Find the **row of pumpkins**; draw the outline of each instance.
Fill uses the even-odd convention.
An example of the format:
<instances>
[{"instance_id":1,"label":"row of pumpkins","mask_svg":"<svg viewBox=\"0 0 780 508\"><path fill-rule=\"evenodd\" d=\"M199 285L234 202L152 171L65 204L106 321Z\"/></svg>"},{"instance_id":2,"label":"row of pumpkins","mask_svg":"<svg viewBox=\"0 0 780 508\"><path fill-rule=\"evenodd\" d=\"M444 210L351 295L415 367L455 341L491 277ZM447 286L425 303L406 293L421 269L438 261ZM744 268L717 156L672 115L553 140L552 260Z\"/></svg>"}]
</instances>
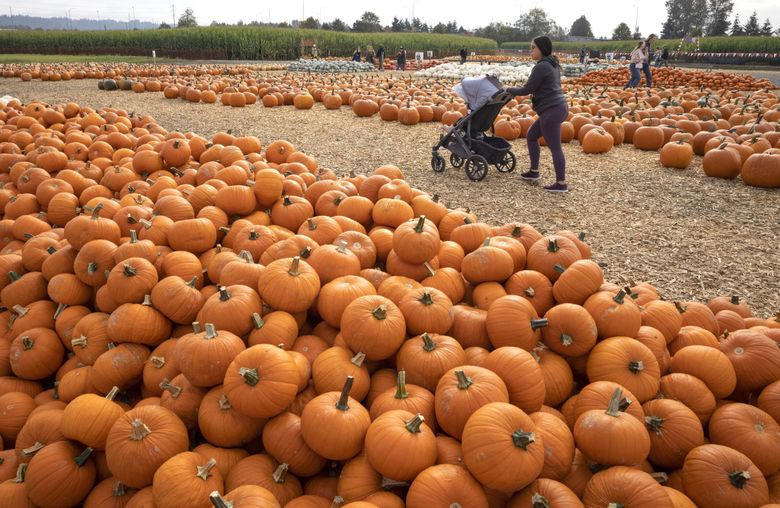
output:
<instances>
[{"instance_id":1,"label":"row of pumpkins","mask_svg":"<svg viewBox=\"0 0 780 508\"><path fill-rule=\"evenodd\" d=\"M773 82L766 78L757 78L748 73L717 72L685 69L677 67L652 68L652 81L655 86L672 87L690 86L694 88L733 89L743 91L772 90L778 88ZM574 83L579 84L624 87L630 78L627 66L621 66L591 71L576 79ZM646 79L643 74L639 87L646 87Z\"/></svg>"},{"instance_id":2,"label":"row of pumpkins","mask_svg":"<svg viewBox=\"0 0 780 508\"><path fill-rule=\"evenodd\" d=\"M262 146L259 139L219 133L210 140L163 129L151 117L129 116L123 110L11 103L0 114L0 206L0 264L8 279L0 281L0 438L0 499L4 507L124 506L129 507L503 507L540 506L755 507L780 502L780 322L756 317L738 297L714 297L706 303L662 301L652 284L608 284L582 236L563 230L546 236L524 223L489 226L467 210L451 209L406 182L399 167L383 166L369 174L342 179L285 140Z\"/></svg>"},{"instance_id":3,"label":"row of pumpkins","mask_svg":"<svg viewBox=\"0 0 780 508\"><path fill-rule=\"evenodd\" d=\"M185 76L193 78L202 76L245 75L256 72L284 71L287 67L287 63L274 63L231 65L206 64L192 65L135 64L123 63L41 63L39 64L0 64L0 76L7 78L18 78L24 81L40 80L45 81L62 81L86 79L112 79L120 76L132 78L141 78L167 76Z\"/></svg>"}]
</instances>

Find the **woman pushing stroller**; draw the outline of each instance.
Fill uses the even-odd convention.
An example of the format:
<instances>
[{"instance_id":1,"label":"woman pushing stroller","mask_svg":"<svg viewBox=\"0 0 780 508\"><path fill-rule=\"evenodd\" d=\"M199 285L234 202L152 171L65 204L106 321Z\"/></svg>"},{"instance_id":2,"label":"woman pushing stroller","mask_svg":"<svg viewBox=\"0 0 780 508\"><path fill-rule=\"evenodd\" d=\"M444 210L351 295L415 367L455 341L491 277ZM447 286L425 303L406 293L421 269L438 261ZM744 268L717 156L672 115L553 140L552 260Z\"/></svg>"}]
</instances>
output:
<instances>
[{"instance_id":1,"label":"woman pushing stroller","mask_svg":"<svg viewBox=\"0 0 780 508\"><path fill-rule=\"evenodd\" d=\"M547 192L566 193L568 189L565 173L565 158L561 144L561 125L567 118L569 112L565 97L561 89L561 72L558 60L552 53L552 43L549 37L541 36L532 40L531 47L531 58L537 62L532 71L526 84L520 87L506 88L507 92L515 96L532 96L532 106L538 117L527 132L527 142L530 160L530 169L520 175L523 179L531 181L539 180L541 176L538 170L540 155L539 137L543 136L547 145L551 150L556 176L556 183L543 187Z\"/></svg>"}]
</instances>

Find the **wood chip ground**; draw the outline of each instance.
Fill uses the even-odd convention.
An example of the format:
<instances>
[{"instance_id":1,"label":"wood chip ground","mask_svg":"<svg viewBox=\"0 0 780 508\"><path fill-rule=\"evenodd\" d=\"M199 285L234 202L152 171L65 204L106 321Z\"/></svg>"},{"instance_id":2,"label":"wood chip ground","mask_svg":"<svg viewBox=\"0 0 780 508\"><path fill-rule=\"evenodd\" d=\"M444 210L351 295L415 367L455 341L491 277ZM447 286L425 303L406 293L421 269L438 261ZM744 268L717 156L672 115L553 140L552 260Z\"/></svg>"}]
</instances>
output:
<instances>
[{"instance_id":1,"label":"wood chip ground","mask_svg":"<svg viewBox=\"0 0 780 508\"><path fill-rule=\"evenodd\" d=\"M726 181L705 176L698 156L687 170L665 169L659 164L657 152L643 152L624 145L602 155L584 155L576 141L564 147L571 191L565 195L549 195L541 187L554 181L550 153L543 147L541 165L542 181L533 185L520 180L518 173L529 166L525 139L512 142L519 166L513 174L499 174L493 167L483 182L470 182L463 171L450 167L438 175L430 169L431 150L443 128L439 123L408 127L374 118L357 118L346 106L339 111L328 111L319 103L311 111L299 111L290 106L268 109L256 104L242 109L164 99L161 93L106 92L98 90L95 80L60 82L22 82L17 79L0 79L0 95L9 94L25 101L42 100L51 103L73 101L96 108L110 106L153 116L165 129L195 132L208 137L219 131L231 130L236 135L256 135L266 144L278 138L288 139L299 149L316 157L321 165L342 174L368 172L383 164L394 164L402 168L411 184L432 194L437 192L449 207L468 207L487 223L526 222L549 234L561 229L585 232L595 260L603 264L608 281L621 282L630 280L652 282L665 300L705 300L714 296L735 294L745 298L757 316L767 317L780 311L780 191L747 187L738 180Z\"/></svg>"}]
</instances>

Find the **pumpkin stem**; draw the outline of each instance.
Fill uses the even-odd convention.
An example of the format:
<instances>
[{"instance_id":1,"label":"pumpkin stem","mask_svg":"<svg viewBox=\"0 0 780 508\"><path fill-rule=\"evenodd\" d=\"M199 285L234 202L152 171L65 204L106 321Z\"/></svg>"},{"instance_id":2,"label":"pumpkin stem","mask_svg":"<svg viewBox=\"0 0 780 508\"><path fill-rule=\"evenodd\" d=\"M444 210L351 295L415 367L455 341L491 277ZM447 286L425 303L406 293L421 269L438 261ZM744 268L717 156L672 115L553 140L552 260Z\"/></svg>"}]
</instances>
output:
<instances>
[{"instance_id":1,"label":"pumpkin stem","mask_svg":"<svg viewBox=\"0 0 780 508\"><path fill-rule=\"evenodd\" d=\"M289 206L295 203L290 199L289 195L285 195L283 198L283 205L285 206Z\"/></svg>"},{"instance_id":2,"label":"pumpkin stem","mask_svg":"<svg viewBox=\"0 0 780 508\"><path fill-rule=\"evenodd\" d=\"M535 434L532 432L527 432L519 429L512 433L512 439L515 447L520 448L526 451L530 444L535 442Z\"/></svg>"},{"instance_id":3,"label":"pumpkin stem","mask_svg":"<svg viewBox=\"0 0 780 508\"><path fill-rule=\"evenodd\" d=\"M583 241L585 240L585 232L580 232L577 236L578 240Z\"/></svg>"},{"instance_id":4,"label":"pumpkin stem","mask_svg":"<svg viewBox=\"0 0 780 508\"><path fill-rule=\"evenodd\" d=\"M748 481L751 477L749 471L734 471L728 474L729 479L732 485L739 489L744 489L746 486Z\"/></svg>"},{"instance_id":5,"label":"pumpkin stem","mask_svg":"<svg viewBox=\"0 0 780 508\"><path fill-rule=\"evenodd\" d=\"M205 339L210 340L211 340L217 337L218 335L215 328L214 324L210 323L206 323L206 330Z\"/></svg>"},{"instance_id":6,"label":"pumpkin stem","mask_svg":"<svg viewBox=\"0 0 780 508\"><path fill-rule=\"evenodd\" d=\"M157 369L160 369L165 366L165 359L164 357L156 356L151 356L149 360L153 367Z\"/></svg>"},{"instance_id":7,"label":"pumpkin stem","mask_svg":"<svg viewBox=\"0 0 780 508\"><path fill-rule=\"evenodd\" d=\"M433 277L436 273L436 272L430 265L427 261L423 263L423 265L426 270L428 274L428 277Z\"/></svg>"},{"instance_id":8,"label":"pumpkin stem","mask_svg":"<svg viewBox=\"0 0 780 508\"><path fill-rule=\"evenodd\" d=\"M310 246L306 246L305 248L301 250L300 254L300 258L305 259L309 258L311 256L312 250Z\"/></svg>"},{"instance_id":9,"label":"pumpkin stem","mask_svg":"<svg viewBox=\"0 0 780 508\"><path fill-rule=\"evenodd\" d=\"M383 476L381 482L381 489L388 490L396 488L402 488L410 486L408 482L399 481L388 478Z\"/></svg>"},{"instance_id":10,"label":"pumpkin stem","mask_svg":"<svg viewBox=\"0 0 780 508\"><path fill-rule=\"evenodd\" d=\"M365 353L361 352L357 352L351 359L351 363L352 363L358 367L361 367L366 358L366 357Z\"/></svg>"},{"instance_id":11,"label":"pumpkin stem","mask_svg":"<svg viewBox=\"0 0 780 508\"><path fill-rule=\"evenodd\" d=\"M534 330L548 326L548 319L544 318L540 319L532 319L531 322L531 329Z\"/></svg>"},{"instance_id":12,"label":"pumpkin stem","mask_svg":"<svg viewBox=\"0 0 780 508\"><path fill-rule=\"evenodd\" d=\"M317 229L318 226L317 225L313 220L313 218L308 218L307 221L309 231L313 231Z\"/></svg>"},{"instance_id":13,"label":"pumpkin stem","mask_svg":"<svg viewBox=\"0 0 780 508\"><path fill-rule=\"evenodd\" d=\"M222 394L218 402L220 409L225 410L231 409L232 407L228 400L226 395Z\"/></svg>"},{"instance_id":14,"label":"pumpkin stem","mask_svg":"<svg viewBox=\"0 0 780 508\"><path fill-rule=\"evenodd\" d=\"M626 293L623 289L620 289L613 299L616 303L621 304L623 304Z\"/></svg>"},{"instance_id":15,"label":"pumpkin stem","mask_svg":"<svg viewBox=\"0 0 780 508\"><path fill-rule=\"evenodd\" d=\"M97 271L98 267L97 263L93 262L90 262L87 267L87 273L90 275L94 274Z\"/></svg>"},{"instance_id":16,"label":"pumpkin stem","mask_svg":"<svg viewBox=\"0 0 780 508\"><path fill-rule=\"evenodd\" d=\"M151 294L147 294L145 295L144 296L144 301L143 299L142 305L147 306L152 306Z\"/></svg>"},{"instance_id":17,"label":"pumpkin stem","mask_svg":"<svg viewBox=\"0 0 780 508\"><path fill-rule=\"evenodd\" d=\"M437 346L430 336L426 331L425 333L423 333L421 337L423 341L423 349L427 352L431 352L435 350Z\"/></svg>"},{"instance_id":18,"label":"pumpkin stem","mask_svg":"<svg viewBox=\"0 0 780 508\"><path fill-rule=\"evenodd\" d=\"M655 432L657 436L662 436L663 432L662 433L662 428L664 420L657 416L645 416L645 424L649 431Z\"/></svg>"},{"instance_id":19,"label":"pumpkin stem","mask_svg":"<svg viewBox=\"0 0 780 508\"><path fill-rule=\"evenodd\" d=\"M517 238L518 238L522 236L522 228L519 224L514 224L511 232L511 236Z\"/></svg>"},{"instance_id":20,"label":"pumpkin stem","mask_svg":"<svg viewBox=\"0 0 780 508\"><path fill-rule=\"evenodd\" d=\"M212 505L216 508L233 508L233 503L224 499L219 493L218 491L214 491L209 494L209 499Z\"/></svg>"},{"instance_id":21,"label":"pumpkin stem","mask_svg":"<svg viewBox=\"0 0 780 508\"><path fill-rule=\"evenodd\" d=\"M458 388L462 390L468 389L474 382L467 376L463 370L456 370L455 375L458 381Z\"/></svg>"},{"instance_id":22,"label":"pumpkin stem","mask_svg":"<svg viewBox=\"0 0 780 508\"><path fill-rule=\"evenodd\" d=\"M207 463L202 466L198 466L197 469L196 476L201 478L203 481L207 480L210 475L210 470L215 467L217 463L216 459L211 458Z\"/></svg>"},{"instance_id":23,"label":"pumpkin stem","mask_svg":"<svg viewBox=\"0 0 780 508\"><path fill-rule=\"evenodd\" d=\"M253 325L255 329L261 329L265 324L265 322L260 315L261 314L254 312L251 317Z\"/></svg>"},{"instance_id":24,"label":"pumpkin stem","mask_svg":"<svg viewBox=\"0 0 780 508\"><path fill-rule=\"evenodd\" d=\"M354 381L354 377L350 375L346 380L339 399L336 405L336 408L342 411L347 411L349 408L348 403L349 397L349 393L352 387Z\"/></svg>"},{"instance_id":25,"label":"pumpkin stem","mask_svg":"<svg viewBox=\"0 0 780 508\"><path fill-rule=\"evenodd\" d=\"M387 315L387 309L386 305L382 304L376 308L372 310L372 314L375 318L379 320L383 320L386 319Z\"/></svg>"},{"instance_id":26,"label":"pumpkin stem","mask_svg":"<svg viewBox=\"0 0 780 508\"><path fill-rule=\"evenodd\" d=\"M219 287L220 301L226 301L230 299L230 295L225 286L221 286Z\"/></svg>"},{"instance_id":27,"label":"pumpkin stem","mask_svg":"<svg viewBox=\"0 0 780 508\"><path fill-rule=\"evenodd\" d=\"M607 508L625 508L625 507L622 503L616 502L612 502L607 505Z\"/></svg>"},{"instance_id":28,"label":"pumpkin stem","mask_svg":"<svg viewBox=\"0 0 780 508\"><path fill-rule=\"evenodd\" d=\"M252 369L245 367L241 367L239 370L239 375L243 377L246 384L253 386L257 385L259 381L259 376L257 367Z\"/></svg>"},{"instance_id":29,"label":"pumpkin stem","mask_svg":"<svg viewBox=\"0 0 780 508\"><path fill-rule=\"evenodd\" d=\"M12 307L13 311L20 317L22 317L26 315L29 311L29 309L18 304Z\"/></svg>"},{"instance_id":30,"label":"pumpkin stem","mask_svg":"<svg viewBox=\"0 0 780 508\"><path fill-rule=\"evenodd\" d=\"M735 305L739 305L740 302L739 297L738 295L732 295L730 301L731 303Z\"/></svg>"},{"instance_id":31,"label":"pumpkin stem","mask_svg":"<svg viewBox=\"0 0 780 508\"><path fill-rule=\"evenodd\" d=\"M557 239L550 239L548 243L547 251L551 252L556 252L560 249L557 242Z\"/></svg>"},{"instance_id":32,"label":"pumpkin stem","mask_svg":"<svg viewBox=\"0 0 780 508\"><path fill-rule=\"evenodd\" d=\"M23 336L21 340L22 340L23 348L26 351L31 349L34 345L34 341L28 336Z\"/></svg>"},{"instance_id":33,"label":"pumpkin stem","mask_svg":"<svg viewBox=\"0 0 780 508\"><path fill-rule=\"evenodd\" d=\"M556 263L553 267L553 269L557 272L561 274L563 274L566 269L563 265Z\"/></svg>"},{"instance_id":34,"label":"pumpkin stem","mask_svg":"<svg viewBox=\"0 0 780 508\"><path fill-rule=\"evenodd\" d=\"M405 386L405 370L398 370L397 377L397 388L396 393L394 397L396 399L403 399L408 398L409 394Z\"/></svg>"},{"instance_id":35,"label":"pumpkin stem","mask_svg":"<svg viewBox=\"0 0 780 508\"><path fill-rule=\"evenodd\" d=\"M532 501L532 508L550 508L549 500L548 500L543 496L536 491L532 496L531 503Z\"/></svg>"},{"instance_id":36,"label":"pumpkin stem","mask_svg":"<svg viewBox=\"0 0 780 508\"><path fill-rule=\"evenodd\" d=\"M569 346L574 342L572 337L569 335L564 333L562 334L561 335L560 340L561 344L565 346Z\"/></svg>"},{"instance_id":37,"label":"pumpkin stem","mask_svg":"<svg viewBox=\"0 0 780 508\"><path fill-rule=\"evenodd\" d=\"M13 271L9 271L8 273L8 277L10 281L10 282L14 282L20 279L21 277L17 272Z\"/></svg>"},{"instance_id":38,"label":"pumpkin stem","mask_svg":"<svg viewBox=\"0 0 780 508\"><path fill-rule=\"evenodd\" d=\"M117 386L113 386L112 388L105 397L106 400L113 401L116 396L119 392L119 388Z\"/></svg>"},{"instance_id":39,"label":"pumpkin stem","mask_svg":"<svg viewBox=\"0 0 780 508\"><path fill-rule=\"evenodd\" d=\"M668 474L664 472L655 472L650 475L659 483L662 484L667 482L668 480Z\"/></svg>"},{"instance_id":40,"label":"pumpkin stem","mask_svg":"<svg viewBox=\"0 0 780 508\"><path fill-rule=\"evenodd\" d=\"M685 306L680 302L679 301L675 301L674 304L679 313L682 314L687 310Z\"/></svg>"},{"instance_id":41,"label":"pumpkin stem","mask_svg":"<svg viewBox=\"0 0 780 508\"><path fill-rule=\"evenodd\" d=\"M421 433L420 427L425 420L424 416L420 413L418 413L410 420L405 422L405 426L408 431L412 433Z\"/></svg>"},{"instance_id":42,"label":"pumpkin stem","mask_svg":"<svg viewBox=\"0 0 780 508\"><path fill-rule=\"evenodd\" d=\"M427 306L433 304L433 300L432 296L429 291L425 290L422 294L419 299L420 302Z\"/></svg>"},{"instance_id":43,"label":"pumpkin stem","mask_svg":"<svg viewBox=\"0 0 780 508\"><path fill-rule=\"evenodd\" d=\"M92 220L97 220L101 217L99 215L105 205L102 203L100 203L93 209L91 217Z\"/></svg>"},{"instance_id":44,"label":"pumpkin stem","mask_svg":"<svg viewBox=\"0 0 780 508\"><path fill-rule=\"evenodd\" d=\"M531 298L531 297L535 296L535 290L533 287L529 287L524 290L524 292L527 297Z\"/></svg>"},{"instance_id":45,"label":"pumpkin stem","mask_svg":"<svg viewBox=\"0 0 780 508\"><path fill-rule=\"evenodd\" d=\"M195 321L193 322L192 323L193 333L197 334L201 332L200 323L196 321Z\"/></svg>"},{"instance_id":46,"label":"pumpkin stem","mask_svg":"<svg viewBox=\"0 0 780 508\"><path fill-rule=\"evenodd\" d=\"M80 467L84 465L84 464L88 459L94 450L88 446L84 451L74 458L75 463Z\"/></svg>"},{"instance_id":47,"label":"pumpkin stem","mask_svg":"<svg viewBox=\"0 0 780 508\"><path fill-rule=\"evenodd\" d=\"M30 457L40 450L45 446L45 444L40 442L36 441L34 445L30 447L26 448L22 450L22 454L26 457Z\"/></svg>"},{"instance_id":48,"label":"pumpkin stem","mask_svg":"<svg viewBox=\"0 0 780 508\"><path fill-rule=\"evenodd\" d=\"M193 288L196 286L198 278L196 277L198 276L193 276L186 284L188 287Z\"/></svg>"},{"instance_id":49,"label":"pumpkin stem","mask_svg":"<svg viewBox=\"0 0 780 508\"><path fill-rule=\"evenodd\" d=\"M12 483L24 483L27 468L29 464L27 463L20 463L17 469L17 473L16 477L12 480Z\"/></svg>"},{"instance_id":50,"label":"pumpkin stem","mask_svg":"<svg viewBox=\"0 0 780 508\"><path fill-rule=\"evenodd\" d=\"M131 265L129 264L124 264L123 269L123 271L124 275L129 277L131 276L135 276L137 273L137 269Z\"/></svg>"},{"instance_id":51,"label":"pumpkin stem","mask_svg":"<svg viewBox=\"0 0 780 508\"><path fill-rule=\"evenodd\" d=\"M284 483L286 478L289 467L288 463L281 463L277 468L272 475L273 480L277 483L282 484Z\"/></svg>"},{"instance_id":52,"label":"pumpkin stem","mask_svg":"<svg viewBox=\"0 0 780 508\"><path fill-rule=\"evenodd\" d=\"M419 219L414 229L415 233L422 233L424 229L424 226L426 218L425 215L420 215Z\"/></svg>"},{"instance_id":53,"label":"pumpkin stem","mask_svg":"<svg viewBox=\"0 0 780 508\"><path fill-rule=\"evenodd\" d=\"M250 231L249 236L249 240L255 240L259 239L261 235L253 228Z\"/></svg>"},{"instance_id":54,"label":"pumpkin stem","mask_svg":"<svg viewBox=\"0 0 780 508\"><path fill-rule=\"evenodd\" d=\"M638 361L630 361L628 366L630 371L635 374L636 374L644 370L644 366L643 362L640 360Z\"/></svg>"},{"instance_id":55,"label":"pumpkin stem","mask_svg":"<svg viewBox=\"0 0 780 508\"><path fill-rule=\"evenodd\" d=\"M607 409L605 413L611 416L615 417L619 417L619 411L620 401L622 397L622 388L616 388L611 398Z\"/></svg>"},{"instance_id":56,"label":"pumpkin stem","mask_svg":"<svg viewBox=\"0 0 780 508\"><path fill-rule=\"evenodd\" d=\"M293 276L297 276L300 274L299 269L300 256L295 256L292 260L290 270L288 271L289 275Z\"/></svg>"},{"instance_id":57,"label":"pumpkin stem","mask_svg":"<svg viewBox=\"0 0 780 508\"><path fill-rule=\"evenodd\" d=\"M50 255L56 253L57 251L57 249L53 246L51 246L46 249L46 250Z\"/></svg>"},{"instance_id":58,"label":"pumpkin stem","mask_svg":"<svg viewBox=\"0 0 780 508\"><path fill-rule=\"evenodd\" d=\"M347 252L348 241L341 240L336 248L337 251L342 254L346 254Z\"/></svg>"},{"instance_id":59,"label":"pumpkin stem","mask_svg":"<svg viewBox=\"0 0 780 508\"><path fill-rule=\"evenodd\" d=\"M172 385L170 381L165 377L162 382L159 384L159 388L166 391L170 392L172 398L178 398L183 390L180 386Z\"/></svg>"},{"instance_id":60,"label":"pumpkin stem","mask_svg":"<svg viewBox=\"0 0 780 508\"><path fill-rule=\"evenodd\" d=\"M431 199L434 203L438 203L440 199L440 196L438 194L434 194L432 198Z\"/></svg>"},{"instance_id":61,"label":"pumpkin stem","mask_svg":"<svg viewBox=\"0 0 780 508\"><path fill-rule=\"evenodd\" d=\"M342 506L345 502L344 498L340 496L335 496L330 506L330 508L338 508Z\"/></svg>"}]
</instances>

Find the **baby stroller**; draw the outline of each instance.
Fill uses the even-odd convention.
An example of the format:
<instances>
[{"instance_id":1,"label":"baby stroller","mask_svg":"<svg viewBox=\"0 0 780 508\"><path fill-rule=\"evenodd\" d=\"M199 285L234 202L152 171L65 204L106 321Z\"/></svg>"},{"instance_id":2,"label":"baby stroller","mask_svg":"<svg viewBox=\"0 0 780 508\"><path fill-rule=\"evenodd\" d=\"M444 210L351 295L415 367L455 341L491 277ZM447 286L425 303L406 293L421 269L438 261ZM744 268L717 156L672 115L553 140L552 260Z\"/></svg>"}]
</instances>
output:
<instances>
[{"instance_id":1,"label":"baby stroller","mask_svg":"<svg viewBox=\"0 0 780 508\"><path fill-rule=\"evenodd\" d=\"M502 173L510 172L515 169L516 157L511 151L511 144L502 138L484 135L485 131L489 130L504 105L512 99L511 95L504 91L500 82L493 75L476 78L464 78L460 84L455 86L454 90L468 102L469 114L457 120L448 132L440 137L439 141L432 149L431 167L436 172L442 172L446 165L444 158L437 152L441 148L451 151L450 162L454 167L459 168L465 165L466 175L473 181L482 181L487 175L488 165L492 164Z\"/></svg>"}]
</instances>

